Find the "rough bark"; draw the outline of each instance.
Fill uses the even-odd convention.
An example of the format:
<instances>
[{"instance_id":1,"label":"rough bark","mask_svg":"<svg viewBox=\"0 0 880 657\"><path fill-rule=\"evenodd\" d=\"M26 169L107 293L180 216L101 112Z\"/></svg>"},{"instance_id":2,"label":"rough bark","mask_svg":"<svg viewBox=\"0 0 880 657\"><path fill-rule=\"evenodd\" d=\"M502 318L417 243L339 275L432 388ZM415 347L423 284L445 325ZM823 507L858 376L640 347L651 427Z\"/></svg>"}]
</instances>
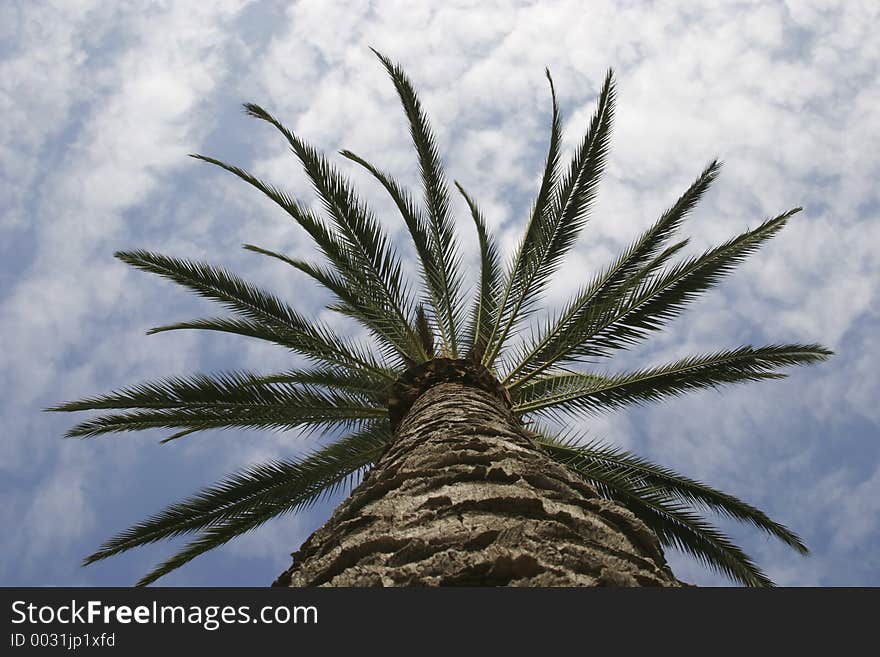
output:
<instances>
[{"instance_id":1,"label":"rough bark","mask_svg":"<svg viewBox=\"0 0 880 657\"><path fill-rule=\"evenodd\" d=\"M553 586L677 586L655 535L627 509L601 498L590 486L553 461L530 441L526 430L500 399L485 391L458 383L439 383L421 394L398 426L395 440L370 473L324 525L312 534L294 555L294 565L274 582L281 586L404 586L469 585Z\"/></svg>"}]
</instances>

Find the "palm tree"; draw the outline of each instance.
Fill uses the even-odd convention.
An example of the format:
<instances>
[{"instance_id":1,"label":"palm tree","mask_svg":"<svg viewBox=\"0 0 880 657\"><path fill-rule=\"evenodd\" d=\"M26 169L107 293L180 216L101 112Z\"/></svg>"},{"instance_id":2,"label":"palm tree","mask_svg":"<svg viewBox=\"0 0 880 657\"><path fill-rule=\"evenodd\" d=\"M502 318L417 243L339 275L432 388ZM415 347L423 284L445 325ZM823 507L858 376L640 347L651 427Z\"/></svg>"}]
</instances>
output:
<instances>
[{"instance_id":1,"label":"palm tree","mask_svg":"<svg viewBox=\"0 0 880 657\"><path fill-rule=\"evenodd\" d=\"M164 379L53 407L55 411L102 410L104 414L71 427L68 438L156 428L176 429L163 443L206 429L241 427L287 431L325 430L337 440L303 457L251 466L108 539L84 564L167 538L196 534L190 544L139 580L142 586L273 518L306 509L325 496L363 479L327 522L306 541L276 585L518 584L523 585L678 585L660 547L676 547L745 586L769 586L773 583L739 547L703 517L708 511L749 524L804 554L808 550L797 535L744 501L623 450L556 429L572 419L723 384L781 378L780 367L821 362L832 352L816 344L778 344L721 350L622 373L599 373L591 367L659 330L777 232L800 208L789 210L697 256L681 257L686 241L673 236L718 174L719 162L711 162L684 193L616 259L595 274L561 310L535 323L539 299L586 221L605 162L616 94L609 70L586 133L565 169L561 165L561 120L551 77L552 121L544 175L519 246L505 264L475 199L455 182L471 213L479 243L480 271L475 295L467 301L448 187L432 132L410 80L398 66L376 51L394 83L408 121L423 184L424 206L382 170L348 150L340 154L368 171L391 196L413 241L421 279L417 291L405 280L399 256L376 219L337 168L260 106L246 104L246 113L277 128L303 166L326 211L326 217L242 169L201 154L193 156L238 176L274 201L313 239L326 262L306 262L250 243L244 248L277 259L310 277L333 294L331 309L354 319L370 332L369 344L345 338L271 294L218 267L141 250L115 253L125 263L168 279L224 306L232 314L160 326L149 333L188 329L217 331L266 340L305 357L313 365L266 375L242 371Z\"/></svg>"}]
</instances>

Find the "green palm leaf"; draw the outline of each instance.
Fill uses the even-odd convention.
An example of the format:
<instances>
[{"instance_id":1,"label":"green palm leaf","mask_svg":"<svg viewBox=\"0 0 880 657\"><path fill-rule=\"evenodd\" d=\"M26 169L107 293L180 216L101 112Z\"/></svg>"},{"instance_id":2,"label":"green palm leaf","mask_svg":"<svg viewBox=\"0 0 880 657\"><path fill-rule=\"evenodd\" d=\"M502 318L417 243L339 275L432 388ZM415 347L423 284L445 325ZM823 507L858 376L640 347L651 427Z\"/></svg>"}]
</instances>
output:
<instances>
[{"instance_id":1,"label":"green palm leaf","mask_svg":"<svg viewBox=\"0 0 880 657\"><path fill-rule=\"evenodd\" d=\"M112 392L101 396L67 403L48 409L52 411L69 411L124 409L138 409L125 413L107 414L78 424L67 432L67 437L90 437L112 432L133 431L155 428L180 428L184 430L163 442L197 431L214 428L244 427L277 430L351 424L386 415L385 409L356 394L339 390L325 391L310 387L298 387L288 384L261 384L252 373L233 372L215 376L200 375L159 380Z\"/></svg>"},{"instance_id":2,"label":"green palm leaf","mask_svg":"<svg viewBox=\"0 0 880 657\"><path fill-rule=\"evenodd\" d=\"M746 346L737 349L686 358L673 363L613 376L600 376L583 373L564 373L536 379L522 388L513 410L523 414L547 410L555 412L562 410L591 413L615 409L626 405L657 401L666 397L725 384L782 378L786 375L774 371L780 367L811 364L825 360L833 353L818 345L796 345L773 345L757 348Z\"/></svg>"},{"instance_id":3,"label":"green palm leaf","mask_svg":"<svg viewBox=\"0 0 880 657\"><path fill-rule=\"evenodd\" d=\"M438 253L434 247L428 224L421 211L415 204L408 192L389 175L362 158L348 150L344 150L339 154L363 167L382 184L395 203L407 228L419 259L421 277L429 308L441 331L445 344L452 343L446 336L449 327L437 320L448 311L449 304L446 300L446 281L442 262L438 260Z\"/></svg>"},{"instance_id":4,"label":"green palm leaf","mask_svg":"<svg viewBox=\"0 0 880 657\"><path fill-rule=\"evenodd\" d=\"M175 330L204 330L222 332L265 340L288 348L307 357L311 360L345 367L362 368L388 380L395 380L395 376L391 371L377 361L370 352L335 335L330 329L315 321L310 325L297 330L263 324L251 320L235 317L221 317L191 320L152 328L146 334L153 334Z\"/></svg>"},{"instance_id":5,"label":"green palm leaf","mask_svg":"<svg viewBox=\"0 0 880 657\"><path fill-rule=\"evenodd\" d=\"M591 304L601 305L614 298L621 290L625 290L661 267L672 255L685 246L686 241L682 241L660 252L668 238L677 230L687 215L695 206L717 176L720 169L720 163L716 160L709 164L697 179L674 204L611 265L601 273L570 302L562 314L519 358L519 364L506 375L505 382L515 381L509 386L514 389L539 373L551 367L557 359L577 346L570 341L575 334L570 324ZM527 375L515 379L522 371Z\"/></svg>"},{"instance_id":6,"label":"green palm leaf","mask_svg":"<svg viewBox=\"0 0 880 657\"><path fill-rule=\"evenodd\" d=\"M358 370L327 366L304 370L292 370L272 375L256 376L254 380L254 384L300 384L325 387L350 392L358 395L373 403L380 405L387 403L388 391L390 387L390 382L367 370Z\"/></svg>"},{"instance_id":7,"label":"green palm leaf","mask_svg":"<svg viewBox=\"0 0 880 657\"><path fill-rule=\"evenodd\" d=\"M352 256L349 249L326 225L319 217L290 197L283 191L258 179L244 170L207 156L192 153L191 157L213 164L230 172L255 187L281 207L301 226L305 229L341 278L345 280L346 286L351 292L351 296L360 301L353 310L347 305L348 314L357 316L371 332L379 338L385 351L390 347L396 354L400 355L398 340L393 332L400 327L393 327L389 335L389 320L383 298L376 299L375 287L364 275L364 270ZM315 277L314 272L305 272Z\"/></svg>"},{"instance_id":8,"label":"green palm leaf","mask_svg":"<svg viewBox=\"0 0 880 657\"><path fill-rule=\"evenodd\" d=\"M364 313L354 313L360 304L358 295L352 293L351 288L347 286L347 281L332 269L318 265L311 264L301 260L293 258L281 253L251 244L244 244L243 248L249 251L274 258L283 262L306 274L335 295L351 310L349 314L360 317L366 325L369 317Z\"/></svg>"},{"instance_id":9,"label":"green palm leaf","mask_svg":"<svg viewBox=\"0 0 880 657\"><path fill-rule=\"evenodd\" d=\"M353 282L359 280L360 276L344 246L328 227L322 219L282 190L257 178L245 170L211 157L199 154L189 154L193 158L217 166L231 173L256 188L280 207L309 234L324 256L332 263L334 267Z\"/></svg>"},{"instance_id":10,"label":"green palm leaf","mask_svg":"<svg viewBox=\"0 0 880 657\"><path fill-rule=\"evenodd\" d=\"M423 355L408 319L412 314L411 304L402 279L400 262L377 220L359 199L345 179L319 152L292 133L272 115L258 105L246 103L245 108L249 115L269 123L281 132L300 161L341 235L353 263L367 281L364 288L370 291L371 297L382 304L384 316L376 319L378 329L404 356L414 361Z\"/></svg>"},{"instance_id":11,"label":"green palm leaf","mask_svg":"<svg viewBox=\"0 0 880 657\"><path fill-rule=\"evenodd\" d=\"M499 265L498 247L493 237L489 232L484 218L476 203L457 181L456 186L468 205L477 231L480 253L480 279L478 292L473 305L465 340L470 346L471 358L480 363L489 341L495 318L498 310L497 306L501 272Z\"/></svg>"},{"instance_id":12,"label":"green palm leaf","mask_svg":"<svg viewBox=\"0 0 880 657\"><path fill-rule=\"evenodd\" d=\"M643 339L651 331L662 328L691 302L713 287L747 257L782 229L790 217L801 210L795 208L763 223L754 230L748 231L698 257L692 257L664 272L645 278L633 288L618 296L613 301L584 309L573 323L571 344L576 345L562 357L556 356L556 362L574 361L599 356L607 356L611 350L627 347Z\"/></svg>"},{"instance_id":13,"label":"green palm leaf","mask_svg":"<svg viewBox=\"0 0 880 657\"><path fill-rule=\"evenodd\" d=\"M675 548L690 555L710 569L725 575L747 587L773 587L774 583L752 559L727 536L696 513L649 490L638 488L626 490L621 487L613 490L611 498L626 506L656 534L662 545Z\"/></svg>"},{"instance_id":14,"label":"green palm leaf","mask_svg":"<svg viewBox=\"0 0 880 657\"><path fill-rule=\"evenodd\" d=\"M250 530L277 516L306 509L335 491L378 459L390 437L390 429L385 421L339 440L318 451L296 460L274 461L249 467L186 500L175 504L109 539L94 553L84 560L84 564L89 564L137 547L174 537L199 531L204 533L196 542L200 549L193 549L192 545L180 555L164 563L141 580L140 585L152 582L207 550Z\"/></svg>"},{"instance_id":15,"label":"green palm leaf","mask_svg":"<svg viewBox=\"0 0 880 657\"><path fill-rule=\"evenodd\" d=\"M338 301L327 308L357 320L370 329L371 334L378 340L378 348L386 360L393 362L397 359L408 365L417 363L413 358L399 350L383 331L386 312L380 299L375 299L353 287L346 280L331 269L302 261L268 249L245 243L244 249L280 260L309 276L335 295Z\"/></svg>"},{"instance_id":16,"label":"green palm leaf","mask_svg":"<svg viewBox=\"0 0 880 657\"><path fill-rule=\"evenodd\" d=\"M451 215L448 190L436 141L412 84L401 68L376 50L372 49L383 65L394 83L409 123L411 137L417 153L422 180L427 214L427 225L432 266L427 272L430 277L430 285L438 301L437 313L438 327L446 350L452 358L458 358L458 327L462 312L460 295L461 289L460 258Z\"/></svg>"},{"instance_id":17,"label":"green palm leaf","mask_svg":"<svg viewBox=\"0 0 880 657\"><path fill-rule=\"evenodd\" d=\"M573 436L552 438L545 435L535 439L536 443L546 450L557 460L587 476L596 468L600 473L607 471L613 472L639 486L648 488L677 503L703 508L724 516L747 523L775 537L801 554L807 554L808 550L801 539L788 528L772 520L762 511L731 495L725 493L619 448L594 441L584 443L584 438Z\"/></svg>"},{"instance_id":18,"label":"green palm leaf","mask_svg":"<svg viewBox=\"0 0 880 657\"><path fill-rule=\"evenodd\" d=\"M142 270L162 276L194 291L201 296L221 303L228 308L251 320L285 328L298 329L308 327L310 323L274 295L264 292L223 269L187 260L169 257L143 250L117 252L115 256L130 265Z\"/></svg>"},{"instance_id":19,"label":"green palm leaf","mask_svg":"<svg viewBox=\"0 0 880 657\"><path fill-rule=\"evenodd\" d=\"M560 455L550 443L551 455L569 467L585 481L594 486L603 497L618 502L630 510L656 534L662 545L676 548L689 554L711 569L724 574L748 587L768 587L774 584L751 559L725 535L688 506L654 486L641 483L619 467L605 465L593 462L585 464L582 459L574 458L564 449Z\"/></svg>"},{"instance_id":20,"label":"green palm leaf","mask_svg":"<svg viewBox=\"0 0 880 657\"><path fill-rule=\"evenodd\" d=\"M316 322L307 320L274 295L264 292L223 269L204 264L139 250L128 252L117 252L116 257L135 267L164 277L192 290L201 296L221 303L244 317L244 322L217 320L200 320L155 328L150 333L179 329L206 329L247 334L249 328L261 330L264 338L310 355L316 351L332 354L343 360L353 360L368 366L369 359L359 358L328 330Z\"/></svg>"},{"instance_id":21,"label":"green palm leaf","mask_svg":"<svg viewBox=\"0 0 880 657\"><path fill-rule=\"evenodd\" d=\"M489 347L483 362L490 366L495 360L513 329L530 314L536 301L564 256L573 244L587 218L603 168L608 147L615 95L611 70L609 71L599 96L598 106L587 133L572 159L567 174L558 182L556 173L561 135L559 115L551 80L553 95L553 115L550 146L541 187L524 238L510 267Z\"/></svg>"}]
</instances>

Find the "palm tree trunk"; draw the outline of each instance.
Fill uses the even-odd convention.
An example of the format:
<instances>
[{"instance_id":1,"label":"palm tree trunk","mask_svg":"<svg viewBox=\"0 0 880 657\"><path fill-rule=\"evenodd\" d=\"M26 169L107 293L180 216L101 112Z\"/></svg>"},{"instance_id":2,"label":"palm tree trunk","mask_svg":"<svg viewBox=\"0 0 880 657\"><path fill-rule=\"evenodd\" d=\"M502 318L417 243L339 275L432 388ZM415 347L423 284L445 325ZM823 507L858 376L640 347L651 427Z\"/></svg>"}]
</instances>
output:
<instances>
[{"instance_id":1,"label":"palm tree trunk","mask_svg":"<svg viewBox=\"0 0 880 657\"><path fill-rule=\"evenodd\" d=\"M457 383L440 383L420 395L397 428L396 439L370 473L324 525L312 534L295 554L293 566L279 577L274 585L295 586L515 585L520 586L675 586L679 584L668 569L656 536L627 509L599 497L596 491L548 457L529 440L527 430L499 399L487 391Z\"/></svg>"}]
</instances>

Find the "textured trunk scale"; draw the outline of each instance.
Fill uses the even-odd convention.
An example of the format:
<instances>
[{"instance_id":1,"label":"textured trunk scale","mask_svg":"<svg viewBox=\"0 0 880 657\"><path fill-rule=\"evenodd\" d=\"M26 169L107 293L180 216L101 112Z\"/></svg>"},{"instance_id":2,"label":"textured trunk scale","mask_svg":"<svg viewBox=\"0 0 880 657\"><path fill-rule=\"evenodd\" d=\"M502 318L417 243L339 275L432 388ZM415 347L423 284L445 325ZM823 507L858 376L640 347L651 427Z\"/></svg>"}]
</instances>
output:
<instances>
[{"instance_id":1,"label":"textured trunk scale","mask_svg":"<svg viewBox=\"0 0 880 657\"><path fill-rule=\"evenodd\" d=\"M368 476L337 509L329 520L309 537L294 556L294 565L274 582L281 586L408 586L461 585L570 586L679 586L666 564L657 537L627 509L600 497L594 490L551 459L531 442L525 429L500 399L488 392L458 383L439 383L420 395L397 427L396 438Z\"/></svg>"}]
</instances>

